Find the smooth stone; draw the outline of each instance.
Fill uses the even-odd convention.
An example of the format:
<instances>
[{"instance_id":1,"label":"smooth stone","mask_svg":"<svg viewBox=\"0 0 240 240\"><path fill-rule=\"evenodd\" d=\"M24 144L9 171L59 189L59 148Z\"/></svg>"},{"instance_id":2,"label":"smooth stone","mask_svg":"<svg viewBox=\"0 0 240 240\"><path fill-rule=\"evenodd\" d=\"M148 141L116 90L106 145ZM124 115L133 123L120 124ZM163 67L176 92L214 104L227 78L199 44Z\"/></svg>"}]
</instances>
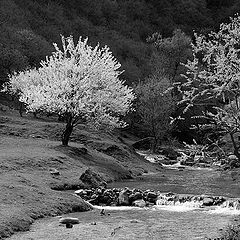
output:
<instances>
[{"instance_id":1,"label":"smooth stone","mask_svg":"<svg viewBox=\"0 0 240 240\"><path fill-rule=\"evenodd\" d=\"M135 201L136 200L142 199L143 198L143 194L139 192L136 192L132 194L129 196L129 201L130 203Z\"/></svg>"},{"instance_id":2,"label":"smooth stone","mask_svg":"<svg viewBox=\"0 0 240 240\"><path fill-rule=\"evenodd\" d=\"M146 207L146 202L145 201L141 199L142 200L137 200L133 202L133 206L140 207Z\"/></svg>"},{"instance_id":3,"label":"smooth stone","mask_svg":"<svg viewBox=\"0 0 240 240\"><path fill-rule=\"evenodd\" d=\"M68 217L66 218L61 218L59 221L59 223L64 224L79 224L80 222L78 218L74 218Z\"/></svg>"},{"instance_id":4,"label":"smooth stone","mask_svg":"<svg viewBox=\"0 0 240 240\"><path fill-rule=\"evenodd\" d=\"M148 200L150 198L151 199L155 199L159 196L154 192L148 192L147 195Z\"/></svg>"},{"instance_id":5,"label":"smooth stone","mask_svg":"<svg viewBox=\"0 0 240 240\"><path fill-rule=\"evenodd\" d=\"M203 200L203 206L212 206L214 202L214 200L213 199L209 197L205 197Z\"/></svg>"},{"instance_id":6,"label":"smooth stone","mask_svg":"<svg viewBox=\"0 0 240 240\"><path fill-rule=\"evenodd\" d=\"M129 206L129 202L128 189L124 189L126 190L123 190L119 193L118 202L119 205Z\"/></svg>"},{"instance_id":7,"label":"smooth stone","mask_svg":"<svg viewBox=\"0 0 240 240\"><path fill-rule=\"evenodd\" d=\"M84 195L88 193L83 189L78 189L80 190L76 190L74 193L78 195Z\"/></svg>"}]
</instances>

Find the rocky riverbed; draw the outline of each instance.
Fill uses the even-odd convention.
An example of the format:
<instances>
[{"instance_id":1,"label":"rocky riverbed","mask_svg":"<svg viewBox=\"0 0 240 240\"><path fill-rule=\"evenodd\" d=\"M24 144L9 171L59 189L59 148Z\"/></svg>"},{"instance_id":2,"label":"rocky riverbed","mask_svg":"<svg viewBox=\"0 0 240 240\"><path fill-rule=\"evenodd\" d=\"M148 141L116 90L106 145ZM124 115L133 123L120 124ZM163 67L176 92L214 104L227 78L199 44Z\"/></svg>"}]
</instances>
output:
<instances>
[{"instance_id":1,"label":"rocky riverbed","mask_svg":"<svg viewBox=\"0 0 240 240\"><path fill-rule=\"evenodd\" d=\"M178 194L170 192L166 193L162 193L151 190L130 189L126 187L124 189L118 188L109 189L101 187L94 189L82 189L75 191L75 195L76 194L93 205L108 206L128 206L143 207L147 207L155 205L180 205L187 204L190 206L202 207L213 206L231 207L237 210L240 210L240 199L234 198L228 198L221 196L196 195L184 194Z\"/></svg>"}]
</instances>

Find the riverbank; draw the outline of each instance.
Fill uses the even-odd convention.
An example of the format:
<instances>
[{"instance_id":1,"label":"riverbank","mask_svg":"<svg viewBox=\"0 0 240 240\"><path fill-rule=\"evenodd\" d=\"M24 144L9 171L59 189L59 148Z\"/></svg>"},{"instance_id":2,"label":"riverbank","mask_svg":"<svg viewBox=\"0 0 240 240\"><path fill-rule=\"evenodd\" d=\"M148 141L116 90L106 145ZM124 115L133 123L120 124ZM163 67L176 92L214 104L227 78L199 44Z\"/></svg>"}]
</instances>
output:
<instances>
[{"instance_id":1,"label":"riverbank","mask_svg":"<svg viewBox=\"0 0 240 240\"><path fill-rule=\"evenodd\" d=\"M98 210L88 212L69 214L66 216L77 217L80 219L80 224L76 225L70 229L66 229L64 225L59 225L59 217L41 220L34 223L29 232L14 235L8 240L25 240L29 239L40 240L71 240L75 239L82 240L122 239L127 240L140 239L144 240L148 239L155 240L161 239L168 240L174 240L178 239L187 240L203 239L209 237L213 239L218 237L222 230L229 222L232 216L225 216L193 211L180 212L145 209L136 209L134 210L125 210L121 211L113 210L107 210L105 216L101 216Z\"/></svg>"},{"instance_id":2,"label":"riverbank","mask_svg":"<svg viewBox=\"0 0 240 240\"><path fill-rule=\"evenodd\" d=\"M77 189L86 186L87 183L83 182L80 178L83 173L90 169L99 174L104 181L109 182L122 179L129 178L142 174L144 172L152 172L157 171L155 166L142 158L137 156L133 150L124 142L124 137L119 138L119 133L110 134L102 133L86 130L85 126L81 125L75 131L68 147L63 147L59 141L64 124L56 121L56 119L46 118L35 119L30 115L25 115L22 119L15 110L8 109L0 112L0 189L1 193L0 198L0 239L9 236L15 232L28 230L30 226L36 219L48 216L54 216L64 213L78 211L85 211L91 208L79 198L57 190ZM125 141L132 141L129 137Z\"/></svg>"}]
</instances>

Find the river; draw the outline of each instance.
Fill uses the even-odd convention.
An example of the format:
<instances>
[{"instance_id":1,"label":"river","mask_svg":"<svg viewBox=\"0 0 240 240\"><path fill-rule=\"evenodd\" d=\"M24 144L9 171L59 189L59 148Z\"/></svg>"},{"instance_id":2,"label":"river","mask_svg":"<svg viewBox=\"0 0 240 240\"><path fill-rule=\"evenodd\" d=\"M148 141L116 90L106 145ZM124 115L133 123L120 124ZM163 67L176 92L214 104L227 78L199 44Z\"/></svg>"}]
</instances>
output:
<instances>
[{"instance_id":1,"label":"river","mask_svg":"<svg viewBox=\"0 0 240 240\"><path fill-rule=\"evenodd\" d=\"M79 240L124 239L141 239L186 240L216 238L221 234L222 229L233 222L237 222L240 211L228 208L217 207L204 209L190 206L156 206L149 208L113 207L104 207L107 215L101 216L99 208L89 212L73 213L64 216L78 217L81 223L68 230L58 223L59 217L40 220L35 222L29 232L16 234L8 239L13 240ZM161 192L171 192L189 194L193 194L220 195L228 197L240 197L240 191L238 183L234 180L235 176L232 172L224 172L211 169L185 169L182 171L167 168L157 175L149 173L133 180L111 183L108 187L124 187L157 190Z\"/></svg>"}]
</instances>

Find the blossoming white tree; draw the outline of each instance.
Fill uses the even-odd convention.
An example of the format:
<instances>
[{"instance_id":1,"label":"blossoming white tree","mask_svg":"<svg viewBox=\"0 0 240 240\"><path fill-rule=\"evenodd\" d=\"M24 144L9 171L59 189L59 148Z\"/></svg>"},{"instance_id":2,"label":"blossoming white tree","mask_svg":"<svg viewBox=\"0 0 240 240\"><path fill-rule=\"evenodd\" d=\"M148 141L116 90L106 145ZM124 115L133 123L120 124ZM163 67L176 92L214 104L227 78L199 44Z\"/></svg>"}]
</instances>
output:
<instances>
[{"instance_id":1,"label":"blossoming white tree","mask_svg":"<svg viewBox=\"0 0 240 240\"><path fill-rule=\"evenodd\" d=\"M237 143L236 138L233 136L240 133L240 16L235 17L230 19L230 23L226 24L221 24L218 32L212 32L205 36L195 34L196 39L195 44L192 45L193 53L193 60L189 60L186 66L188 70L185 77L187 81L183 84L179 84L179 89L182 94L182 100L178 102L186 107L183 108L183 113L190 110L203 105L205 112L204 116L208 122L213 124L219 128L225 133L230 135L234 149L234 154L240 159L240 155L239 151L240 147Z\"/></svg>"},{"instance_id":2,"label":"blossoming white tree","mask_svg":"<svg viewBox=\"0 0 240 240\"><path fill-rule=\"evenodd\" d=\"M89 122L97 128L103 125L111 127L122 127L126 124L120 120L120 116L124 115L130 110L134 96L132 89L126 86L123 81L119 79L119 75L122 73L119 69L121 65L114 57L107 46L100 48L98 44L95 49L87 44L87 40L80 37L78 42L75 46L72 36L66 38L62 37L63 51L54 43L55 50L51 56L42 61L40 67L36 69L27 70L10 76L10 80L5 89L13 94L18 93L20 102L26 103L27 111L34 112L39 110L51 113L56 113L66 116L67 120L66 128L62 135L62 145L68 145L69 139L74 127L81 121Z\"/></svg>"}]
</instances>

